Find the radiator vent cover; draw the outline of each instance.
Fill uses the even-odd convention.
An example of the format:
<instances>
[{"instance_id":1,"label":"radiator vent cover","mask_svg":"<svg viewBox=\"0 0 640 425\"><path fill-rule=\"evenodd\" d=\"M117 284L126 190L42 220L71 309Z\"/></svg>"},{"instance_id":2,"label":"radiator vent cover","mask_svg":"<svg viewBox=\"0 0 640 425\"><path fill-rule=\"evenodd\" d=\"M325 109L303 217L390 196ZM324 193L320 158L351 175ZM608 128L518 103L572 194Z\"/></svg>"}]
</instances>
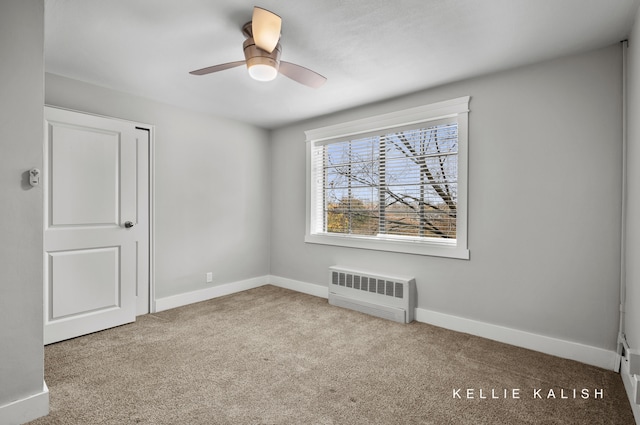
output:
<instances>
[{"instance_id":1,"label":"radiator vent cover","mask_svg":"<svg viewBox=\"0 0 640 425\"><path fill-rule=\"evenodd\" d=\"M387 319L403 323L409 323L414 320L414 315L416 299L416 287L414 278L391 276L345 268L340 266L330 266L329 295L328 299L330 304L355 310Z\"/></svg>"}]
</instances>

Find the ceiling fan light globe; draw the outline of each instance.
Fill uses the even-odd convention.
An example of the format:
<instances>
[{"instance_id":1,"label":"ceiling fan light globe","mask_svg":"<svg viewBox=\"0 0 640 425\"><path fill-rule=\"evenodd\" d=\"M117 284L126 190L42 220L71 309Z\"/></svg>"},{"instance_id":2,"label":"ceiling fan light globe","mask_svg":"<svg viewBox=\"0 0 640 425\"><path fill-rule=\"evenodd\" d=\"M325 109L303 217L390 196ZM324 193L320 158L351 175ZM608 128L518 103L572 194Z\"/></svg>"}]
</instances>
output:
<instances>
[{"instance_id":1,"label":"ceiling fan light globe","mask_svg":"<svg viewBox=\"0 0 640 425\"><path fill-rule=\"evenodd\" d=\"M278 72L275 68L270 65L266 64L256 64L247 68L250 76L254 79L258 81L270 81L276 78Z\"/></svg>"}]
</instances>

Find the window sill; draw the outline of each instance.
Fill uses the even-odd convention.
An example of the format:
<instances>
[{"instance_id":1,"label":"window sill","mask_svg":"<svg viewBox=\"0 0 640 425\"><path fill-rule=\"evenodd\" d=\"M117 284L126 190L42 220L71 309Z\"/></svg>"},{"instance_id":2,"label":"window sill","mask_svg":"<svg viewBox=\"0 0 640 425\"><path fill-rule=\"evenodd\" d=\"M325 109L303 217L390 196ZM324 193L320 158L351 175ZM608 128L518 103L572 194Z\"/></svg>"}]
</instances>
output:
<instances>
[{"instance_id":1,"label":"window sill","mask_svg":"<svg viewBox=\"0 0 640 425\"><path fill-rule=\"evenodd\" d=\"M329 245L353 248L382 251L449 258L462 259L468 260L470 256L468 249L462 248L454 244L443 242L444 243L403 240L378 239L366 237L320 234L305 235L305 243Z\"/></svg>"}]
</instances>

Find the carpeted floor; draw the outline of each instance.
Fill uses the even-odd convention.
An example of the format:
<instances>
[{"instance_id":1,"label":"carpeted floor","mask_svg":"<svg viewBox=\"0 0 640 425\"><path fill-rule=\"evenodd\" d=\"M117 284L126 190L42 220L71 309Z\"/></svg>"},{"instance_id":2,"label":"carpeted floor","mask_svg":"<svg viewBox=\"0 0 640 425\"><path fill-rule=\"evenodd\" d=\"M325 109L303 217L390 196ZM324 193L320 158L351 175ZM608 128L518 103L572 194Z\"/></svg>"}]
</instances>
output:
<instances>
[{"instance_id":1,"label":"carpeted floor","mask_svg":"<svg viewBox=\"0 0 640 425\"><path fill-rule=\"evenodd\" d=\"M135 323L47 346L45 350L45 378L50 390L51 415L34 421L32 425L57 424L477 424L635 424L620 376L614 372L415 322L406 326L328 305L326 300L271 286L264 287L139 318Z\"/></svg>"}]
</instances>

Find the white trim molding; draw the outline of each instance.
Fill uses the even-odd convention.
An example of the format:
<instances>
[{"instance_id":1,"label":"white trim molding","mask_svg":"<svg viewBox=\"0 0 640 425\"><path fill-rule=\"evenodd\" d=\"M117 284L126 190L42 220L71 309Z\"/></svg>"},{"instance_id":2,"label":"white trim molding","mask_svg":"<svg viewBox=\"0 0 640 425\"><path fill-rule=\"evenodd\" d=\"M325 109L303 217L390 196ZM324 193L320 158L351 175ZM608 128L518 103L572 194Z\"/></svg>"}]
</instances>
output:
<instances>
[{"instance_id":1,"label":"white trim molding","mask_svg":"<svg viewBox=\"0 0 640 425\"><path fill-rule=\"evenodd\" d=\"M364 134L369 132L386 130L403 125L409 125L453 117L465 113L469 113L469 107L470 95L453 99L384 114L368 117L361 119L305 131L307 141L311 141L320 142L335 139L346 138Z\"/></svg>"},{"instance_id":2,"label":"white trim molding","mask_svg":"<svg viewBox=\"0 0 640 425\"><path fill-rule=\"evenodd\" d=\"M416 308L415 316L417 321L456 331L465 333L552 355L611 370L615 370L617 355L616 351L604 349L587 345L546 336L515 329L473 320L420 308Z\"/></svg>"},{"instance_id":3,"label":"white trim molding","mask_svg":"<svg viewBox=\"0 0 640 425\"><path fill-rule=\"evenodd\" d=\"M277 276L265 275L259 277L218 285L212 287L161 298L157 299L153 304L154 312L158 312L224 296L236 293L270 284L279 287L327 299L328 297L328 288L325 286L303 282Z\"/></svg>"},{"instance_id":4,"label":"white trim molding","mask_svg":"<svg viewBox=\"0 0 640 425\"><path fill-rule=\"evenodd\" d=\"M627 395L637 424L640 424L640 380L638 375L631 374L629 370L629 363L628 358L623 357L620 372Z\"/></svg>"},{"instance_id":5,"label":"white trim molding","mask_svg":"<svg viewBox=\"0 0 640 425\"><path fill-rule=\"evenodd\" d=\"M469 250L463 247L460 247L455 244L449 244L441 242L433 242L427 243L419 241L405 241L386 239L379 237L362 237L351 235L343 235L326 233L320 234L306 234L304 240L307 243L329 245L363 249L375 250L441 257L468 260L470 256Z\"/></svg>"},{"instance_id":6,"label":"white trim molding","mask_svg":"<svg viewBox=\"0 0 640 425\"><path fill-rule=\"evenodd\" d=\"M619 364L615 365L620 367L620 372L627 395L637 424L640 425L640 351L630 348L624 334L620 333L618 337L618 358Z\"/></svg>"},{"instance_id":7,"label":"white trim molding","mask_svg":"<svg viewBox=\"0 0 640 425\"><path fill-rule=\"evenodd\" d=\"M277 276L269 276L268 280L271 285L307 294L326 299L328 299L328 295L329 291L327 286L308 283Z\"/></svg>"},{"instance_id":8,"label":"white trim molding","mask_svg":"<svg viewBox=\"0 0 640 425\"><path fill-rule=\"evenodd\" d=\"M208 300L259 287L268 284L268 275L259 277L218 285L203 289L161 298L154 300L154 312L159 312L170 309L175 308L194 303Z\"/></svg>"},{"instance_id":9,"label":"white trim molding","mask_svg":"<svg viewBox=\"0 0 640 425\"><path fill-rule=\"evenodd\" d=\"M49 412L49 390L44 380L42 391L19 400L0 406L0 424L7 425L16 425L25 423L47 415Z\"/></svg>"}]
</instances>

